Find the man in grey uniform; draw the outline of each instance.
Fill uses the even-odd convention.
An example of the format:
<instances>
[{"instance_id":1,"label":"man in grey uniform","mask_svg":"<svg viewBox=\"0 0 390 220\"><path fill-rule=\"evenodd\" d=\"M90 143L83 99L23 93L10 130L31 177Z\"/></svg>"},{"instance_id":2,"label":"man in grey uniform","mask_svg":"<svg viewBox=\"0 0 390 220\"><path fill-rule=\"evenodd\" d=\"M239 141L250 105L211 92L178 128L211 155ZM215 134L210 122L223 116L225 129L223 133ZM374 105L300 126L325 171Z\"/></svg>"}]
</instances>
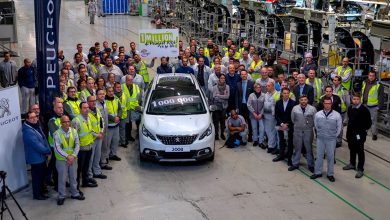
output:
<instances>
[{"instance_id":1,"label":"man in grey uniform","mask_svg":"<svg viewBox=\"0 0 390 220\"><path fill-rule=\"evenodd\" d=\"M311 179L315 179L322 176L323 162L323 158L325 151L327 156L327 177L331 182L335 182L334 173L334 153L336 145L337 137L341 131L342 125L342 118L340 114L336 111L332 111L332 98L326 97L323 102L324 109L320 111L315 114L314 123L317 134L316 144L317 146L317 155L315 163L315 171L311 178Z\"/></svg>"},{"instance_id":2,"label":"man in grey uniform","mask_svg":"<svg viewBox=\"0 0 390 220\"><path fill-rule=\"evenodd\" d=\"M17 81L17 74L18 68L16 64L12 59L11 61L11 56L9 52L4 52L4 59L1 63L0 61L0 87L6 88L7 87L11 86L16 85Z\"/></svg>"},{"instance_id":3,"label":"man in grey uniform","mask_svg":"<svg viewBox=\"0 0 390 220\"><path fill-rule=\"evenodd\" d=\"M292 165L287 170L292 171L299 168L299 166L301 155L302 146L304 146L306 150L306 156L308 168L311 172L314 172L314 162L312 150L312 146L314 131L313 129L314 125L314 117L317 111L314 107L308 104L308 97L304 94L299 97L299 105L296 105L293 109L291 115L292 122L294 125L293 143L295 149L293 155L292 161Z\"/></svg>"},{"instance_id":4,"label":"man in grey uniform","mask_svg":"<svg viewBox=\"0 0 390 220\"><path fill-rule=\"evenodd\" d=\"M105 100L105 91L101 89L96 90L97 97L96 104L96 108L98 108L102 116L104 125L108 125L108 111L107 106ZM109 147L108 149L107 140L107 131L106 126L104 130L103 128L103 139L101 149L101 157L100 159L101 169L108 170L112 170L112 167L108 165Z\"/></svg>"}]
</instances>

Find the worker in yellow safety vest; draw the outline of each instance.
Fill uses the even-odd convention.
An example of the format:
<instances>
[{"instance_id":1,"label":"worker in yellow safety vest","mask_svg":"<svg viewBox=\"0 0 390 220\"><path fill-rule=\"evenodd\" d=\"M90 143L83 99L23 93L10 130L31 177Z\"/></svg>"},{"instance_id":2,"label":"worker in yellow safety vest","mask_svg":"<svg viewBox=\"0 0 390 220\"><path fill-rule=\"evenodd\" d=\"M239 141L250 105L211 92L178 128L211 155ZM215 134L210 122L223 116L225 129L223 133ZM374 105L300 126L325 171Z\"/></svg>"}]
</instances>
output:
<instances>
[{"instance_id":1,"label":"worker in yellow safety vest","mask_svg":"<svg viewBox=\"0 0 390 220\"><path fill-rule=\"evenodd\" d=\"M53 103L53 108L54 116L48 120L48 142L50 146L52 151L52 155L54 155L54 141L53 137L55 132L59 129L61 125L61 121L60 119L61 117L64 113L63 104L60 102L57 102ZM55 169L56 163L56 157L52 156L50 159L47 170L46 175L46 183L53 183L55 187L56 190L57 188L58 178L58 174L56 168Z\"/></svg>"},{"instance_id":2,"label":"worker in yellow safety vest","mask_svg":"<svg viewBox=\"0 0 390 220\"><path fill-rule=\"evenodd\" d=\"M212 54L214 54L214 50L213 52L214 48L214 44L212 39L208 39L207 44L207 45L204 50L204 56L208 57L209 59L211 56L210 51L213 51Z\"/></svg>"},{"instance_id":3,"label":"worker in yellow safety vest","mask_svg":"<svg viewBox=\"0 0 390 220\"><path fill-rule=\"evenodd\" d=\"M247 51L249 54L250 48L250 44L248 40L244 40L243 43L242 47L240 48L238 52L240 53L240 59L242 56L243 51Z\"/></svg>"},{"instance_id":4,"label":"worker in yellow safety vest","mask_svg":"<svg viewBox=\"0 0 390 220\"><path fill-rule=\"evenodd\" d=\"M363 80L361 95L361 103L365 105L368 109L370 111L372 123L371 129L372 133L372 140L377 140L377 121L378 111L383 105L384 97L383 99L384 90L383 86L379 83L376 77L376 72L372 71L370 71L368 75L368 79L364 81Z\"/></svg>"},{"instance_id":5,"label":"worker in yellow safety vest","mask_svg":"<svg viewBox=\"0 0 390 220\"><path fill-rule=\"evenodd\" d=\"M76 117L76 116L80 114L80 107L79 109L80 102L76 96L76 88L74 87L68 87L67 92L68 99L64 102L64 110L68 116L72 119Z\"/></svg>"},{"instance_id":6,"label":"worker in yellow safety vest","mask_svg":"<svg viewBox=\"0 0 390 220\"><path fill-rule=\"evenodd\" d=\"M224 54L226 54L230 48L233 43L232 39L230 38L229 37L226 41L226 46L222 48L223 55Z\"/></svg>"},{"instance_id":7,"label":"worker in yellow safety vest","mask_svg":"<svg viewBox=\"0 0 390 220\"><path fill-rule=\"evenodd\" d=\"M342 65L337 67L331 75L332 78L337 75L341 77L342 79L342 85L346 90L350 91L351 89L352 73L352 69L349 65L349 59L346 57L345 56L342 60Z\"/></svg>"},{"instance_id":8,"label":"worker in yellow safety vest","mask_svg":"<svg viewBox=\"0 0 390 220\"><path fill-rule=\"evenodd\" d=\"M317 108L320 102L321 97L323 94L323 84L321 79L316 77L316 70L314 69L310 69L308 73L308 77L305 82L308 85L312 86L314 90L314 101L313 106Z\"/></svg>"},{"instance_id":9,"label":"worker in yellow safety vest","mask_svg":"<svg viewBox=\"0 0 390 220\"><path fill-rule=\"evenodd\" d=\"M92 133L94 140L92 151L91 159L90 160L88 172L88 176L90 179L95 178L106 179L107 177L106 175L102 174L102 170L100 164L101 157L102 147L104 136L105 124L103 116L99 108L97 108L97 96L88 96L87 100L90 110L88 114L92 125Z\"/></svg>"},{"instance_id":10,"label":"worker in yellow safety vest","mask_svg":"<svg viewBox=\"0 0 390 220\"><path fill-rule=\"evenodd\" d=\"M96 55L94 57L93 63L88 64L87 68L88 70L88 75L93 78L96 79L99 71L102 66L104 66L102 63L101 65L100 56Z\"/></svg>"},{"instance_id":11,"label":"worker in yellow safety vest","mask_svg":"<svg viewBox=\"0 0 390 220\"><path fill-rule=\"evenodd\" d=\"M149 82L150 82L150 78L147 67L148 68L152 68L154 66L154 62L156 58L156 57L153 58L149 64L147 64L143 61L142 61L140 56L138 55L140 54L136 54L134 57L136 69L137 69L138 73L139 74L143 77L145 84L146 87L144 88L148 88Z\"/></svg>"},{"instance_id":12,"label":"worker in yellow safety vest","mask_svg":"<svg viewBox=\"0 0 390 220\"><path fill-rule=\"evenodd\" d=\"M136 111L138 106L140 106L143 91L140 88L137 84L133 83L133 76L131 75L127 75L126 77L126 81L122 86L122 90L127 99L126 108L128 112L129 116L129 119L127 125L127 130L128 138L131 142L135 140L131 135L132 127L132 121L135 121L137 128L138 129L141 119L140 112Z\"/></svg>"},{"instance_id":13,"label":"worker in yellow safety vest","mask_svg":"<svg viewBox=\"0 0 390 220\"><path fill-rule=\"evenodd\" d=\"M89 106L87 102L81 102L79 108L80 106L80 114L72 120L72 127L76 130L79 137L80 145L80 150L78 154L78 163L77 176L78 186L80 186L80 179L83 187L97 187L96 181L88 176L89 163L91 158L93 145L94 141L93 130L92 122L89 117Z\"/></svg>"},{"instance_id":14,"label":"worker in yellow safety vest","mask_svg":"<svg viewBox=\"0 0 390 220\"><path fill-rule=\"evenodd\" d=\"M87 83L87 87L83 90L81 92L80 96L80 100L86 102L88 97L90 96L94 96L96 95L95 88L95 80L92 78L88 78Z\"/></svg>"},{"instance_id":15,"label":"worker in yellow safety vest","mask_svg":"<svg viewBox=\"0 0 390 220\"><path fill-rule=\"evenodd\" d=\"M340 113L342 118L343 123L346 123L347 119L347 110L351 103L350 103L351 98L348 90L345 89L342 85L342 80L340 76L335 76L332 81L333 83L332 87L333 91L333 94L339 96L341 103L341 109ZM337 147L340 147L342 143L343 127L342 128L337 140Z\"/></svg>"},{"instance_id":16,"label":"worker in yellow safety vest","mask_svg":"<svg viewBox=\"0 0 390 220\"><path fill-rule=\"evenodd\" d=\"M252 56L252 62L248 71L251 75L254 81L261 77L261 69L264 65L264 64L259 55L260 54L254 53Z\"/></svg>"},{"instance_id":17,"label":"worker in yellow safety vest","mask_svg":"<svg viewBox=\"0 0 390 220\"><path fill-rule=\"evenodd\" d=\"M112 160L119 161L122 159L121 158L117 156L117 150L119 143L119 127L123 112L122 109L120 101L114 94L114 88L110 87L106 89L106 103L108 111L108 120L107 139L107 143L109 150L110 148L109 159Z\"/></svg>"},{"instance_id":18,"label":"worker in yellow safety vest","mask_svg":"<svg viewBox=\"0 0 390 220\"><path fill-rule=\"evenodd\" d=\"M233 50L233 54L234 54L233 58L239 60L241 55L241 53L237 50L237 46L234 44L233 43L230 47L229 50L231 48ZM231 57L231 54L229 54L229 51L228 49L228 52L225 53L225 57Z\"/></svg>"},{"instance_id":19,"label":"worker in yellow safety vest","mask_svg":"<svg viewBox=\"0 0 390 220\"><path fill-rule=\"evenodd\" d=\"M118 82L116 82L114 87L115 93L115 95L118 99L120 103L122 110L122 116L120 121L119 130L119 146L121 146L125 148L127 148L128 140L127 142L126 135L126 124L128 121L128 115L127 102L127 98L123 91L122 90L122 85Z\"/></svg>"},{"instance_id":20,"label":"worker in yellow safety vest","mask_svg":"<svg viewBox=\"0 0 390 220\"><path fill-rule=\"evenodd\" d=\"M64 115L60 119L61 123L61 127L54 132L54 143L55 141L54 149L56 161L56 168L58 172L58 196L57 205L63 205L65 200L66 194L66 182L69 180L71 195L71 199L84 200L85 198L80 192L77 187L77 173L78 165L76 161L80 148L80 143L77 131L74 128L70 127L70 120L68 116Z\"/></svg>"}]
</instances>

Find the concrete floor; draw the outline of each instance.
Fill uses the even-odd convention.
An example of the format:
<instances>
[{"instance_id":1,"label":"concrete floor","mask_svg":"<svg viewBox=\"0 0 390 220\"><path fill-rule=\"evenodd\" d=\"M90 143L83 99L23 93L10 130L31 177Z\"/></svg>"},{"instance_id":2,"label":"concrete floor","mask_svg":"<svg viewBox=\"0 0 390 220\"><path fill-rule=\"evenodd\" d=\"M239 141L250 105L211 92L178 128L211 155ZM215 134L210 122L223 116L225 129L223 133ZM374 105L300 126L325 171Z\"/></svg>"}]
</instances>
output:
<instances>
[{"instance_id":1,"label":"concrete floor","mask_svg":"<svg viewBox=\"0 0 390 220\"><path fill-rule=\"evenodd\" d=\"M337 163L335 167L336 183L330 183L325 177L314 181L307 176L309 172L302 163L301 171L288 172L286 163L272 163L273 157L257 147L248 146L235 149L221 148L223 141L217 141L215 161L210 163L190 164L171 164L139 163L136 144L130 144L127 149L120 148L119 155L124 160L112 163L114 170L103 172L108 175L108 180L98 180L99 187L82 189L86 197L85 201L66 200L63 207L56 206L56 193L51 191L49 201L32 201L31 186L15 194L17 199L30 219L186 219L319 219L390 219L390 164L368 153L366 155L366 176L358 180L354 178L355 172L342 170L343 163L348 161L349 153L345 142L342 148L337 149ZM82 1L62 1L61 27L60 33L61 45L68 59L74 54L76 43L81 42L85 48L97 41L116 41L127 48L130 40L136 40L138 28L150 28L150 20L146 18L123 16L109 16L97 19L95 26L89 25ZM16 46L21 57L35 57L35 42L33 20L33 1L15 1L18 14L18 26L19 42ZM374 151L389 160L389 139L380 135L377 142L367 141L367 149ZM23 219L14 204L9 198L7 201L16 219ZM10 219L7 214L5 219Z\"/></svg>"}]
</instances>

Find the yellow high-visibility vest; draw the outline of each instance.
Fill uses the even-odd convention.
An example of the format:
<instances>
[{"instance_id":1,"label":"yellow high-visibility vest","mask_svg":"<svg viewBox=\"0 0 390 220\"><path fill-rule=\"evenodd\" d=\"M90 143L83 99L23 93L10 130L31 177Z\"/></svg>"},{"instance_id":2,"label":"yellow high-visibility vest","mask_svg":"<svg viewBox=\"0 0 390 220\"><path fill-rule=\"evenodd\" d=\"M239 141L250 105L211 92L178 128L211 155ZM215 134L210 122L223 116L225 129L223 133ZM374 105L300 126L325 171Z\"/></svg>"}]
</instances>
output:
<instances>
[{"instance_id":1,"label":"yellow high-visibility vest","mask_svg":"<svg viewBox=\"0 0 390 220\"><path fill-rule=\"evenodd\" d=\"M321 79L317 78L314 78L315 85L316 95L315 99L317 103L319 103L322 95L322 83ZM308 77L306 80L306 84L309 85L310 85L310 82Z\"/></svg>"},{"instance_id":2,"label":"yellow high-visibility vest","mask_svg":"<svg viewBox=\"0 0 390 220\"><path fill-rule=\"evenodd\" d=\"M53 135L55 134L51 134L51 132L48 132L48 142L51 147L54 147L54 142ZM61 125L61 121L60 118L51 118L54 119L54 123L57 127L58 129Z\"/></svg>"},{"instance_id":3,"label":"yellow high-visibility vest","mask_svg":"<svg viewBox=\"0 0 390 220\"><path fill-rule=\"evenodd\" d=\"M118 111L120 103L118 98L116 97L115 96L113 100L106 100L107 110L108 108L108 114L113 117L117 117L118 115ZM114 122L112 122L107 125L111 126L115 126L118 124Z\"/></svg>"},{"instance_id":4,"label":"yellow high-visibility vest","mask_svg":"<svg viewBox=\"0 0 390 220\"><path fill-rule=\"evenodd\" d=\"M378 98L379 94L378 93L380 85L379 83L376 83L376 85L373 85L370 89L368 93L367 106L371 107L376 106L379 104L379 100ZM362 89L362 93L361 91L362 96L361 98L361 102L363 102L363 97L365 90L366 86L366 82L364 81L363 80Z\"/></svg>"},{"instance_id":5,"label":"yellow high-visibility vest","mask_svg":"<svg viewBox=\"0 0 390 220\"><path fill-rule=\"evenodd\" d=\"M69 138L67 142L63 131L62 128L58 129L55 133L56 133L59 139L62 150L69 155L72 155L74 152L75 144L74 135L76 132L76 130L70 127L69 130ZM61 161L65 161L67 159L62 156L55 150L55 155L56 159Z\"/></svg>"},{"instance_id":6,"label":"yellow high-visibility vest","mask_svg":"<svg viewBox=\"0 0 390 220\"><path fill-rule=\"evenodd\" d=\"M81 115L78 115L77 117L72 120L78 120L79 128L78 133L80 141L80 147L88 146L89 145L93 143L94 139L93 135L92 134L92 124L90 118L87 122Z\"/></svg>"},{"instance_id":7,"label":"yellow high-visibility vest","mask_svg":"<svg viewBox=\"0 0 390 220\"><path fill-rule=\"evenodd\" d=\"M341 72L343 68L342 66L338 66L337 69L337 75L343 78L344 77L349 73L352 72L352 69L348 66L344 72ZM350 91L351 87L351 79L346 82L342 82L342 86L349 91Z\"/></svg>"},{"instance_id":8,"label":"yellow high-visibility vest","mask_svg":"<svg viewBox=\"0 0 390 220\"><path fill-rule=\"evenodd\" d=\"M122 89L127 98L127 102L126 106L127 110L135 110L136 107L139 106L138 100L138 96L139 96L141 90L137 84L133 84L133 93L131 96L129 90L126 84L122 84Z\"/></svg>"},{"instance_id":9,"label":"yellow high-visibility vest","mask_svg":"<svg viewBox=\"0 0 390 220\"><path fill-rule=\"evenodd\" d=\"M256 63L255 61L252 61L250 68L254 69L259 67L263 65L263 61L262 60L258 60L260 61ZM261 75L260 70L259 72L252 72L251 75L253 79L253 81L257 81L255 80L261 77Z\"/></svg>"}]
</instances>

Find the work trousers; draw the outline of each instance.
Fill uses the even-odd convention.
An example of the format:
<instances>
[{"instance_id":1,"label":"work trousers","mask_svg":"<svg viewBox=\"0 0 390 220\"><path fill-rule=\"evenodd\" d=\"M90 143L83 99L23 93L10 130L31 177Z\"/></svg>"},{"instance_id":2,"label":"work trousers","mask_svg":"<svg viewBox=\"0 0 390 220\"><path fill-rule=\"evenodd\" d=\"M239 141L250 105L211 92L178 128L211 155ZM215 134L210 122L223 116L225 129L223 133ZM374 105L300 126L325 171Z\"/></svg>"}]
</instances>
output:
<instances>
[{"instance_id":1,"label":"work trousers","mask_svg":"<svg viewBox=\"0 0 390 220\"><path fill-rule=\"evenodd\" d=\"M298 167L300 162L301 156L301 152L303 146L306 150L306 156L308 167L314 167L314 161L312 149L313 135L313 130L294 130L293 137L294 151L292 161L292 165Z\"/></svg>"},{"instance_id":2,"label":"work trousers","mask_svg":"<svg viewBox=\"0 0 390 220\"><path fill-rule=\"evenodd\" d=\"M264 114L264 126L265 132L267 136L268 143L268 147L269 149L273 149L277 147L277 137L276 124L276 120L272 114Z\"/></svg>"},{"instance_id":3,"label":"work trousers","mask_svg":"<svg viewBox=\"0 0 390 220\"><path fill-rule=\"evenodd\" d=\"M360 171L364 171L365 155L364 148L364 144L366 140L366 134L361 134L359 135L359 139L358 141L356 135L352 135L352 137L348 137L348 145L350 152L350 164L354 166L356 166L356 154L358 157L358 162L357 169Z\"/></svg>"},{"instance_id":4,"label":"work trousers","mask_svg":"<svg viewBox=\"0 0 390 220\"><path fill-rule=\"evenodd\" d=\"M24 114L28 112L30 106L36 103L35 100L35 88L31 88L23 87L23 85L20 89L22 97L22 106L21 113Z\"/></svg>"},{"instance_id":5,"label":"work trousers","mask_svg":"<svg viewBox=\"0 0 390 220\"><path fill-rule=\"evenodd\" d=\"M315 171L314 173L318 175L322 173L323 167L324 153L326 153L327 163L327 176L333 176L334 174L334 155L336 144L336 137L331 137L333 138L327 137L321 137L317 136L316 142L317 148L315 166Z\"/></svg>"},{"instance_id":6,"label":"work trousers","mask_svg":"<svg viewBox=\"0 0 390 220\"><path fill-rule=\"evenodd\" d=\"M69 178L70 190L72 196L77 196L79 195L79 191L77 189L77 160L74 160L73 164L69 166L65 160L57 160L56 162L56 166L58 173L58 198L61 199L65 198L66 194L66 182Z\"/></svg>"},{"instance_id":7,"label":"work trousers","mask_svg":"<svg viewBox=\"0 0 390 220\"><path fill-rule=\"evenodd\" d=\"M107 132L107 144L109 147L109 156L112 156L117 155L117 150L119 142L119 126L115 126L117 127L108 127Z\"/></svg>"},{"instance_id":8,"label":"work trousers","mask_svg":"<svg viewBox=\"0 0 390 220\"><path fill-rule=\"evenodd\" d=\"M131 135L133 128L133 121L135 122L137 130L136 135L138 135L139 127L141 120L132 120L131 118L131 114L129 110L129 119L127 123L126 124L126 136L127 142L131 136L132 138L132 133Z\"/></svg>"},{"instance_id":9,"label":"work trousers","mask_svg":"<svg viewBox=\"0 0 390 220\"><path fill-rule=\"evenodd\" d=\"M371 124L371 129L372 135L377 135L378 133L377 125L378 109L379 111L378 107L370 107L366 106L368 109L370 113L371 117L372 125Z\"/></svg>"},{"instance_id":10,"label":"work trousers","mask_svg":"<svg viewBox=\"0 0 390 220\"><path fill-rule=\"evenodd\" d=\"M54 184L54 188L57 189L58 183L58 173L56 167L56 159L54 149L53 147L50 147L52 154L50 155L52 155L50 159L47 167L46 176L46 183L51 182L53 179Z\"/></svg>"},{"instance_id":11,"label":"work trousers","mask_svg":"<svg viewBox=\"0 0 390 220\"><path fill-rule=\"evenodd\" d=\"M226 110L217 110L213 112L212 111L212 116L213 122L215 129L215 135L217 136L219 135L219 131L221 131L221 134L223 134L225 130L225 120Z\"/></svg>"},{"instance_id":12,"label":"work trousers","mask_svg":"<svg viewBox=\"0 0 390 220\"><path fill-rule=\"evenodd\" d=\"M253 141L258 141L260 144L264 142L264 133L265 135L264 121L263 119L259 120L257 120L251 117L250 119L250 123L252 128L252 137Z\"/></svg>"},{"instance_id":13,"label":"work trousers","mask_svg":"<svg viewBox=\"0 0 390 220\"><path fill-rule=\"evenodd\" d=\"M293 128L289 128L287 131L278 130L278 134L280 147L279 155L283 158L285 158L286 156L286 149L287 147L287 158L289 162L291 162L293 153Z\"/></svg>"},{"instance_id":14,"label":"work trousers","mask_svg":"<svg viewBox=\"0 0 390 220\"><path fill-rule=\"evenodd\" d=\"M340 143L341 145L342 141L343 133L343 127L345 126L342 125L340 134L338 135L337 139L337 143ZM342 118L343 123L344 122L346 115L346 113L343 113L341 114Z\"/></svg>"},{"instance_id":15,"label":"work trousers","mask_svg":"<svg viewBox=\"0 0 390 220\"><path fill-rule=\"evenodd\" d=\"M90 20L90 24L94 24L95 18L95 14L93 13L89 13Z\"/></svg>"},{"instance_id":16,"label":"work trousers","mask_svg":"<svg viewBox=\"0 0 390 220\"><path fill-rule=\"evenodd\" d=\"M90 162L89 163L88 176L89 178L93 178L93 175L98 175L102 173L102 171L100 166L101 152L102 143L102 139L95 139L94 143L93 144Z\"/></svg>"},{"instance_id":17,"label":"work trousers","mask_svg":"<svg viewBox=\"0 0 390 220\"><path fill-rule=\"evenodd\" d=\"M108 141L108 135L107 128L106 130L103 134L103 138L101 148L101 156L100 160L102 161L99 161L103 164L104 164L108 163L108 159L110 150L109 148Z\"/></svg>"},{"instance_id":18,"label":"work trousers","mask_svg":"<svg viewBox=\"0 0 390 220\"><path fill-rule=\"evenodd\" d=\"M246 122L248 125L248 130L249 134L248 134L251 139L252 137L252 124L251 126L249 115L250 113L247 107L247 104L245 103L241 103L241 105L239 107L239 114L243 116L246 121Z\"/></svg>"},{"instance_id":19,"label":"work trousers","mask_svg":"<svg viewBox=\"0 0 390 220\"><path fill-rule=\"evenodd\" d=\"M127 142L126 131L127 118L125 119L121 119L119 126L119 138L120 136L119 143L121 145L126 145L128 141Z\"/></svg>"},{"instance_id":20,"label":"work trousers","mask_svg":"<svg viewBox=\"0 0 390 220\"><path fill-rule=\"evenodd\" d=\"M88 150L80 150L78 155L78 159L77 178L77 183L78 187L76 188L79 188L80 184L80 175L81 177L81 181L82 185L84 185L88 183L88 182L89 177L88 176L89 162L91 158L92 153L92 149Z\"/></svg>"},{"instance_id":21,"label":"work trousers","mask_svg":"<svg viewBox=\"0 0 390 220\"><path fill-rule=\"evenodd\" d=\"M38 198L39 196L43 195L44 183L45 176L47 168L46 163L47 162L42 162L44 163L35 164L31 164L31 170L32 182L33 196L34 198Z\"/></svg>"}]
</instances>

